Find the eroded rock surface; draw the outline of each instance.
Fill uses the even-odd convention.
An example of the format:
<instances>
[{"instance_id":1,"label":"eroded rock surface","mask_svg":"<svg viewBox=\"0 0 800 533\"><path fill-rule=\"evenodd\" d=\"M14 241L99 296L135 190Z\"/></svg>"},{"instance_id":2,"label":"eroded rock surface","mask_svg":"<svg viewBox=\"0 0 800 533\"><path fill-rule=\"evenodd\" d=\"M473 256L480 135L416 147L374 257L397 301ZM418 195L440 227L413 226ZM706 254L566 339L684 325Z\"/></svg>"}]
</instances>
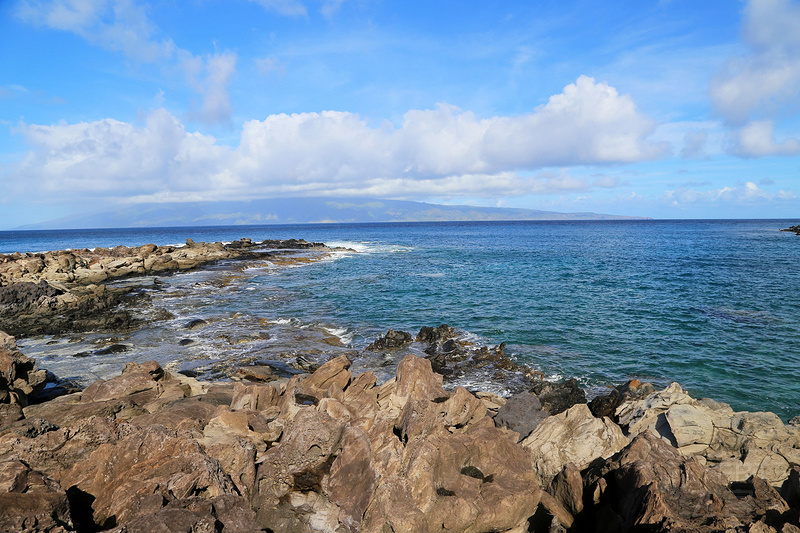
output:
<instances>
[{"instance_id":1,"label":"eroded rock surface","mask_svg":"<svg viewBox=\"0 0 800 533\"><path fill-rule=\"evenodd\" d=\"M158 246L151 244L135 247L118 246L113 248L102 248L34 253L19 253L0 255L0 329L15 335L54 334L66 331L82 331L104 329L120 329L132 326L134 322L130 313L117 307L131 297L132 288L110 287L106 283L122 278L150 275L161 275L198 268L222 260L260 260L269 258L278 262L291 250L331 252L323 243L310 243L302 240L268 241L257 243L244 239L227 244L219 243L196 243L188 239L186 246Z\"/></svg>"},{"instance_id":2,"label":"eroded rock surface","mask_svg":"<svg viewBox=\"0 0 800 533\"><path fill-rule=\"evenodd\" d=\"M721 463L689 449L731 450L740 445L750 453L777 453L791 441L794 429L764 413L734 413L724 405L691 398L677 386L623 402L615 409L629 435L609 417L596 418L584 402L549 416L531 392L505 400L495 395L443 388L443 376L434 372L429 359L409 355L400 360L394 377L379 385L372 371L354 375L347 357L332 357L313 373L265 381L259 378L235 383L204 383L166 370L154 362L127 365L119 376L96 382L84 390L35 405L7 404L0 418L0 531L208 531L339 532L457 532L650 531L791 532L800 527L800 468L791 465L780 484L754 475L732 481ZM13 339L0 335L1 349L13 348ZM435 343L451 341L445 332Z\"/></svg>"}]
</instances>

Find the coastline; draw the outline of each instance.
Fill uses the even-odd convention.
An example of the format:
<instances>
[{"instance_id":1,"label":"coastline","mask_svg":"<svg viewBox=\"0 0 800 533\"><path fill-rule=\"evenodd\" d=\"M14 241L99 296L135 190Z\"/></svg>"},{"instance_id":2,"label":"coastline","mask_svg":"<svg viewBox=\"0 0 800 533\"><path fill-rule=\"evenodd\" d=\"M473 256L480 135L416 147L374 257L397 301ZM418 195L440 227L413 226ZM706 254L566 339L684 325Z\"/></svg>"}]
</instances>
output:
<instances>
[{"instance_id":1,"label":"coastline","mask_svg":"<svg viewBox=\"0 0 800 533\"><path fill-rule=\"evenodd\" d=\"M412 343L426 345L424 356L406 355L382 384L371 371L351 373L351 360L341 355L286 377L270 365L246 365L236 381L202 382L150 362L128 364L121 375L56 398L46 390L47 372L17 350L13 337L0 337L0 467L6 484L0 492L0 525L32 531L145 531L185 524L219 523L230 531L382 531L387 523L395 531L632 531L791 531L800 526L800 426L768 413L736 412L717 401L692 398L675 383L661 391L646 383L629 382L588 403L574 380L555 385L505 357L503 344L493 348L472 346L446 325L422 328L416 336L391 330L364 350L390 356ZM112 279L153 274L153 265L166 265L160 274L197 268L219 261L315 260L294 254L298 250L331 251L319 243L268 244L243 241L232 245L189 243L186 256L148 247L135 250L140 263L128 260L131 249L96 251L98 262L58 261L66 255L55 251L44 257L22 254L21 261L45 266L39 269L2 269L7 283L55 283L64 301L63 295ZM520 376L527 388L510 397L461 388L444 389L444 379L479 368ZM148 263L148 256L173 258Z\"/></svg>"}]
</instances>

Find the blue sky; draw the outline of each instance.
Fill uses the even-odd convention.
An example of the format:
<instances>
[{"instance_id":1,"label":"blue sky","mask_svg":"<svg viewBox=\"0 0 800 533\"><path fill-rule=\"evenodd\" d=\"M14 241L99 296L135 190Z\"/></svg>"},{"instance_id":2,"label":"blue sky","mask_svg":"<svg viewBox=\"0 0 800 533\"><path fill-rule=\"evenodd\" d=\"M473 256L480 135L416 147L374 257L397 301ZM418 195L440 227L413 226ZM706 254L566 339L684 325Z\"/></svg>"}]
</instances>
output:
<instances>
[{"instance_id":1,"label":"blue sky","mask_svg":"<svg viewBox=\"0 0 800 533\"><path fill-rule=\"evenodd\" d=\"M98 211L132 203L307 196L366 196L448 203L674 218L800 218L800 2L792 0L647 0L637 3L610 1L464 1L391 2L375 0L15 0L0 2L0 229L85 211Z\"/></svg>"}]
</instances>

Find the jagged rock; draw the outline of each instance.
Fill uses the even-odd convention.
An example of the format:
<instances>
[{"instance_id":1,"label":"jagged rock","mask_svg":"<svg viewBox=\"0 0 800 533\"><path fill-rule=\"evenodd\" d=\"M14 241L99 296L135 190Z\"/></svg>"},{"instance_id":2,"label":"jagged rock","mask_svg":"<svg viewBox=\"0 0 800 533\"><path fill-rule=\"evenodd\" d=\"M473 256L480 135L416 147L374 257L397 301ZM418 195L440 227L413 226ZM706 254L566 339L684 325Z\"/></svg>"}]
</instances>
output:
<instances>
[{"instance_id":1,"label":"jagged rock","mask_svg":"<svg viewBox=\"0 0 800 533\"><path fill-rule=\"evenodd\" d=\"M373 351L397 349L411 344L414 340L413 336L407 332L390 329L385 336L378 339L369 345L366 349L368 351Z\"/></svg>"},{"instance_id":2,"label":"jagged rock","mask_svg":"<svg viewBox=\"0 0 800 533\"><path fill-rule=\"evenodd\" d=\"M157 394L158 381L164 377L165 372L157 362L151 361L139 365L133 362L125 366L121 375L107 381L99 380L85 389L81 395L81 402L99 402L126 397L139 393L151 392L154 398Z\"/></svg>"},{"instance_id":3,"label":"jagged rock","mask_svg":"<svg viewBox=\"0 0 800 533\"><path fill-rule=\"evenodd\" d=\"M339 390L343 390L352 379L352 375L348 370L351 364L346 356L339 356L329 361L322 365L309 377L301 381L296 392L321 399L330 388L334 387Z\"/></svg>"},{"instance_id":4,"label":"jagged rock","mask_svg":"<svg viewBox=\"0 0 800 533\"><path fill-rule=\"evenodd\" d=\"M416 342L425 343L435 348L456 337L456 331L445 323L437 327L430 327L428 326L422 327L416 337Z\"/></svg>"},{"instance_id":5,"label":"jagged rock","mask_svg":"<svg viewBox=\"0 0 800 533\"><path fill-rule=\"evenodd\" d=\"M12 460L0 460L0 531L27 533L41 532L54 533L73 531L73 526L67 494L58 482L45 474L32 469L22 461Z\"/></svg>"},{"instance_id":6,"label":"jagged rock","mask_svg":"<svg viewBox=\"0 0 800 533\"><path fill-rule=\"evenodd\" d=\"M704 532L733 530L758 521L769 511L779 515L787 510L786 503L765 483L758 479L750 479L750 493L737 497L727 486L727 480L718 471L705 467L694 458L685 457L651 430L640 434L619 454L591 468L586 477L586 488L593 496L582 520L586 527L599 531L683 531Z\"/></svg>"},{"instance_id":7,"label":"jagged rock","mask_svg":"<svg viewBox=\"0 0 800 533\"><path fill-rule=\"evenodd\" d=\"M567 463L564 467L552 480L546 490L550 494L570 513L572 517L578 516L584 509L583 481L580 470L572 463Z\"/></svg>"},{"instance_id":8,"label":"jagged rock","mask_svg":"<svg viewBox=\"0 0 800 533\"><path fill-rule=\"evenodd\" d=\"M224 531L247 533L255 533L263 531L255 523L254 514L244 498L234 495L224 495L213 499L206 499L196 497L171 501L163 508L153 513L136 518L110 531L114 533L188 532L197 533Z\"/></svg>"},{"instance_id":9,"label":"jagged rock","mask_svg":"<svg viewBox=\"0 0 800 533\"><path fill-rule=\"evenodd\" d=\"M13 423L24 418L22 406L17 403L6 404L0 403L0 431L1 431L8 426Z\"/></svg>"},{"instance_id":10,"label":"jagged rock","mask_svg":"<svg viewBox=\"0 0 800 533\"><path fill-rule=\"evenodd\" d=\"M323 477L329 474L335 451L339 448L344 426L326 414L307 407L299 410L285 432L280 444L268 450L262 458L257 470L257 496L254 496L253 504L257 514L257 520L261 527L272 527L272 522L288 511L287 504L287 496L291 492L320 492Z\"/></svg>"},{"instance_id":11,"label":"jagged rock","mask_svg":"<svg viewBox=\"0 0 800 533\"><path fill-rule=\"evenodd\" d=\"M520 434L520 440L527 437L538 425L543 420L550 414L543 410L538 397L533 394L526 392L522 392L513 396L498 410L497 414L494 418L495 424L499 427L505 427Z\"/></svg>"},{"instance_id":12,"label":"jagged rock","mask_svg":"<svg viewBox=\"0 0 800 533\"><path fill-rule=\"evenodd\" d=\"M73 487L91 501L92 522L104 528L113 527L137 517L155 513L169 501L199 495L209 498L235 493L234 484L220 467L219 463L208 456L189 434L154 425L144 429L136 428L126 437L99 446L89 457L73 466L61 479L63 485Z\"/></svg>"},{"instance_id":13,"label":"jagged rock","mask_svg":"<svg viewBox=\"0 0 800 533\"><path fill-rule=\"evenodd\" d=\"M0 348L0 404L19 404L23 407L27 406L29 402L37 397L43 390L47 381L47 372L37 368L35 360L24 355L17 350L14 338L0 331L4 335L0 340L2 344Z\"/></svg>"},{"instance_id":14,"label":"jagged rock","mask_svg":"<svg viewBox=\"0 0 800 533\"><path fill-rule=\"evenodd\" d=\"M755 475L777 486L787 478L791 464L800 464L800 426L787 426L773 413L734 412L728 405L706 399L694 400L675 382L665 389L638 400L621 405L616 411L620 424L631 437L648 430L654 430L684 454L695 456L725 475L730 482L743 481Z\"/></svg>"},{"instance_id":15,"label":"jagged rock","mask_svg":"<svg viewBox=\"0 0 800 533\"><path fill-rule=\"evenodd\" d=\"M528 450L542 485L547 485L564 467L567 463L572 463L579 469L584 468L596 459L609 457L627 445L629 441L623 434L621 429L608 418L598 419L593 416L586 404L577 404L562 413L548 417L540 423L526 439L522 440L520 444Z\"/></svg>"},{"instance_id":16,"label":"jagged rock","mask_svg":"<svg viewBox=\"0 0 800 533\"><path fill-rule=\"evenodd\" d=\"M597 396L589 402L590 409L595 416L599 418L605 416L614 419L616 410L620 405L634 400L641 399L655 392L653 385L649 383L643 383L637 379L633 379L612 389L609 394Z\"/></svg>"},{"instance_id":17,"label":"jagged rock","mask_svg":"<svg viewBox=\"0 0 800 533\"><path fill-rule=\"evenodd\" d=\"M532 390L540 400L543 409L551 415L559 414L577 404L587 404L585 392L579 386L576 379L570 379L560 383L556 383L544 381L540 381L534 385Z\"/></svg>"}]
</instances>

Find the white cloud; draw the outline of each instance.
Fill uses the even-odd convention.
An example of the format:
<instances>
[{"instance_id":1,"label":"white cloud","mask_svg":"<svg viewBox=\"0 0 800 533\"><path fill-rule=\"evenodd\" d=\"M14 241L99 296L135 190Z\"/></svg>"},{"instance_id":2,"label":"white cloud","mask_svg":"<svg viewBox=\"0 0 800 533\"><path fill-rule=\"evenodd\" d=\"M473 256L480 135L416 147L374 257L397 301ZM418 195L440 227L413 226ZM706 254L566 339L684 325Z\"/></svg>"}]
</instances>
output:
<instances>
[{"instance_id":1,"label":"white cloud","mask_svg":"<svg viewBox=\"0 0 800 533\"><path fill-rule=\"evenodd\" d=\"M50 125L22 125L18 129L35 148L26 156L12 175L17 182L41 191L44 196L79 197L90 195L120 197L137 193L151 193L163 190L178 191L196 190L200 182L209 181L208 189L230 186L223 172L229 158L229 150L216 145L213 137L187 132L180 122L163 109L150 114L143 128L110 119L87 123Z\"/></svg>"},{"instance_id":2,"label":"white cloud","mask_svg":"<svg viewBox=\"0 0 800 533\"><path fill-rule=\"evenodd\" d=\"M662 197L663 201L674 207L682 207L694 204L749 204L760 201L769 202L780 200L795 200L798 196L792 191L781 190L777 193L771 193L760 188L756 183L749 181L742 185L726 186L721 188L702 191L691 188L684 188L665 191Z\"/></svg>"},{"instance_id":3,"label":"white cloud","mask_svg":"<svg viewBox=\"0 0 800 533\"><path fill-rule=\"evenodd\" d=\"M192 86L202 97L202 102L192 114L205 122L227 122L231 117L231 109L227 86L235 70L236 56L233 52L226 52L199 57L175 45L171 39L156 37L157 29L148 17L145 7L134 0L20 0L16 12L17 17L28 23L77 34L90 43L108 50L124 54L127 58L142 63L157 63L168 69L178 66L183 72Z\"/></svg>"},{"instance_id":4,"label":"white cloud","mask_svg":"<svg viewBox=\"0 0 800 533\"><path fill-rule=\"evenodd\" d=\"M23 126L19 128L33 148L16 172L19 179L52 193L73 191L125 197L133 194L154 198L194 195L211 198L282 194L373 194L378 196L435 195L508 195L541 194L618 186L614 180L577 178L565 170L554 172L545 169L555 167L634 162L659 156L665 147L646 141L653 123L637 111L630 97L618 95L611 86L583 77L528 115L480 119L473 114L442 103L434 110L410 110L398 126L386 122L376 128L354 113L327 111L319 113L280 114L244 123L238 148L219 146L213 137L187 132L183 125L165 110L155 110L141 127L108 119L91 123ZM221 55L209 60L222 87L233 68L234 57ZM225 112L226 101L220 93L206 113ZM207 64L194 62L189 56L186 70Z\"/></svg>"},{"instance_id":5,"label":"white cloud","mask_svg":"<svg viewBox=\"0 0 800 533\"><path fill-rule=\"evenodd\" d=\"M750 158L779 155L788 156L800 154L800 139L788 139L778 143L775 139L775 126L773 122L768 120L752 122L738 130L733 136L733 143L732 152L737 155Z\"/></svg>"},{"instance_id":6,"label":"white cloud","mask_svg":"<svg viewBox=\"0 0 800 533\"><path fill-rule=\"evenodd\" d=\"M785 112L786 108L795 104L800 94L800 4L792 0L750 0L745 9L744 39L750 50L748 55L730 61L725 69L713 81L710 89L712 100L717 110L730 124L741 125L754 118L775 117Z\"/></svg>"}]
</instances>

